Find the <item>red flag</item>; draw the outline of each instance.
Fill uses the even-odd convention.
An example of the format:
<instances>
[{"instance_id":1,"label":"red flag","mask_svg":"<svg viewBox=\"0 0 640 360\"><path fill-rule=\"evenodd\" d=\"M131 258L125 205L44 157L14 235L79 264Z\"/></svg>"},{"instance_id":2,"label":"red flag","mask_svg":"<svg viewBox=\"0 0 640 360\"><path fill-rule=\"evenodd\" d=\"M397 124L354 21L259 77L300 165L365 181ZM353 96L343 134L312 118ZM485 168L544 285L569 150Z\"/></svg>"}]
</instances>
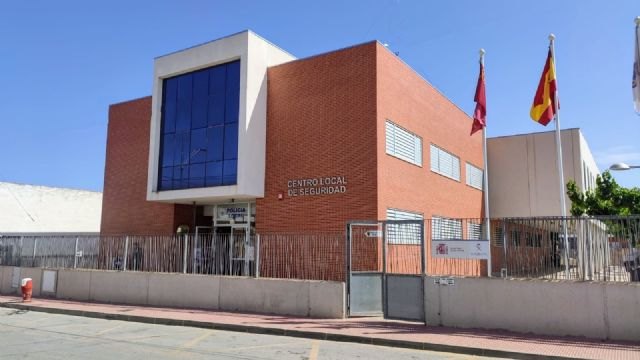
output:
<instances>
[{"instance_id":1,"label":"red flag","mask_svg":"<svg viewBox=\"0 0 640 360\"><path fill-rule=\"evenodd\" d=\"M554 118L556 111L556 95L557 87L554 60L552 55L551 46L548 51L548 55L533 102L530 112L530 115L533 120L545 126ZM557 107L559 109L559 102Z\"/></svg>"},{"instance_id":2,"label":"red flag","mask_svg":"<svg viewBox=\"0 0 640 360\"><path fill-rule=\"evenodd\" d=\"M471 131L471 135L478 131L483 129L486 125L486 105L485 82L484 67L481 61L480 64L480 72L475 93L474 100L476 103L476 105L473 117L473 122Z\"/></svg>"}]
</instances>

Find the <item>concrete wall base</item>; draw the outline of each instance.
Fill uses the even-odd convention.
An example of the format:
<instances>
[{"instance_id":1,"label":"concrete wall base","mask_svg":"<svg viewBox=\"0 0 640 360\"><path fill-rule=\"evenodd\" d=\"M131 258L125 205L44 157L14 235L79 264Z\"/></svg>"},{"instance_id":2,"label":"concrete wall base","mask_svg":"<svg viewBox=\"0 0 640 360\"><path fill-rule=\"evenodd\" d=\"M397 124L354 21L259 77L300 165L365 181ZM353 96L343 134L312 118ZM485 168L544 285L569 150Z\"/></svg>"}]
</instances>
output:
<instances>
[{"instance_id":1,"label":"concrete wall base","mask_svg":"<svg viewBox=\"0 0 640 360\"><path fill-rule=\"evenodd\" d=\"M617 283L529 280L490 278L454 278L455 285L436 285L433 281L439 277L425 276L425 314L428 325L468 328L501 329L520 332L528 332L545 335L578 336L599 339L626 340L640 341L640 283Z\"/></svg>"},{"instance_id":2,"label":"concrete wall base","mask_svg":"<svg viewBox=\"0 0 640 360\"><path fill-rule=\"evenodd\" d=\"M325 281L254 278L164 273L129 272L88 270L58 269L54 296L59 299L167 307L192 308L216 310L263 313L321 318L345 318L345 284L340 282ZM13 288L11 282L14 267L0 266L0 294L20 294L20 288ZM40 295L43 268L20 268L20 278L32 277L35 297Z\"/></svg>"}]
</instances>

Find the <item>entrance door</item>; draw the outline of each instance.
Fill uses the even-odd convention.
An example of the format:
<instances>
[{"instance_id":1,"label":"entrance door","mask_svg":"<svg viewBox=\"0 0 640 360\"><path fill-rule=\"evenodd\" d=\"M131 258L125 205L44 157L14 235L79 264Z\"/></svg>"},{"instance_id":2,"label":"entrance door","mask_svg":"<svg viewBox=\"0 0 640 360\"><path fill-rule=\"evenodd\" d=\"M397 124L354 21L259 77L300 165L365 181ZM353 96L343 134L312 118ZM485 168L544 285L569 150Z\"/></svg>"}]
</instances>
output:
<instances>
[{"instance_id":1,"label":"entrance door","mask_svg":"<svg viewBox=\"0 0 640 360\"><path fill-rule=\"evenodd\" d=\"M394 220L368 223L362 222L347 224L347 239L348 259L347 268L348 316L378 316L382 315L386 318L419 321L424 321L424 291L425 257L424 224L422 220Z\"/></svg>"},{"instance_id":2,"label":"entrance door","mask_svg":"<svg viewBox=\"0 0 640 360\"><path fill-rule=\"evenodd\" d=\"M382 223L373 222L371 223L349 223L347 233L347 249L348 253L347 272L348 304L348 316L383 316L383 309L384 274L382 260L382 246L383 228Z\"/></svg>"},{"instance_id":3,"label":"entrance door","mask_svg":"<svg viewBox=\"0 0 640 360\"><path fill-rule=\"evenodd\" d=\"M230 271L231 275L242 276L255 276L255 253L254 236L251 236L248 226L233 226L231 229L231 241L229 250L230 264Z\"/></svg>"},{"instance_id":4,"label":"entrance door","mask_svg":"<svg viewBox=\"0 0 640 360\"><path fill-rule=\"evenodd\" d=\"M213 273L213 268L212 266L214 258L213 248L212 244L213 240L213 227L207 226L196 226L195 231L194 243L192 247L193 254L192 255L192 273L203 274L209 274Z\"/></svg>"}]
</instances>

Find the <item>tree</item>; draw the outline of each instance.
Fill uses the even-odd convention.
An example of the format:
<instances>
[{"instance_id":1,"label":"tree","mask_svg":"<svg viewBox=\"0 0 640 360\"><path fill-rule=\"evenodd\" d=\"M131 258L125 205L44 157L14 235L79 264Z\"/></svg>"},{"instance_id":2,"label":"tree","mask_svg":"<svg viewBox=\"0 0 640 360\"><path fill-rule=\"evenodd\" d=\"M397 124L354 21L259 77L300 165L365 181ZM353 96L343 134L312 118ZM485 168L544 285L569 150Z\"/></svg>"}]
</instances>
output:
<instances>
[{"instance_id":1,"label":"tree","mask_svg":"<svg viewBox=\"0 0 640 360\"><path fill-rule=\"evenodd\" d=\"M570 180L567 184L567 194L572 203L571 208L571 214L575 216L588 215L633 215L640 214L640 188L635 187L631 188L626 188L619 185L611 175L609 171L606 171L602 174L597 176L596 181L596 188L585 192L581 191L577 186L574 180Z\"/></svg>"},{"instance_id":2,"label":"tree","mask_svg":"<svg viewBox=\"0 0 640 360\"><path fill-rule=\"evenodd\" d=\"M597 176L596 181L596 188L583 193L577 186L574 180L570 180L567 184L567 195L572 202L571 209L571 215L576 216L589 215L593 216L600 215L617 215L621 216L636 215L640 215L640 189L636 187L630 188L619 186L608 170L602 174ZM638 238L638 229L640 229L640 219L636 217L614 220L604 220L609 226L610 233L617 236L630 236L632 248L639 245ZM638 275L640 278L640 268Z\"/></svg>"}]
</instances>

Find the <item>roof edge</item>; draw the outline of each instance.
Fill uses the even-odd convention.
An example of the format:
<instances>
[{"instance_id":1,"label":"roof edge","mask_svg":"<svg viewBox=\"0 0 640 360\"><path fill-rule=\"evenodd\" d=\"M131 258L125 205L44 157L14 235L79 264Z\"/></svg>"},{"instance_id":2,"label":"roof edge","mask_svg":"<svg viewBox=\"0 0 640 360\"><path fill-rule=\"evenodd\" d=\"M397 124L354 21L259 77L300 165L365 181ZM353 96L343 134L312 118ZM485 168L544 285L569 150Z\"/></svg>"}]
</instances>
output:
<instances>
[{"instance_id":1,"label":"roof edge","mask_svg":"<svg viewBox=\"0 0 640 360\"><path fill-rule=\"evenodd\" d=\"M505 138L516 137L534 135L550 133L555 132L555 130L549 130L547 131L534 132L526 133L521 133L509 135L504 135L492 137L487 137L487 140ZM579 134L581 132L580 128L576 127L571 127L573 128L560 129L561 132L578 130Z\"/></svg>"}]
</instances>

